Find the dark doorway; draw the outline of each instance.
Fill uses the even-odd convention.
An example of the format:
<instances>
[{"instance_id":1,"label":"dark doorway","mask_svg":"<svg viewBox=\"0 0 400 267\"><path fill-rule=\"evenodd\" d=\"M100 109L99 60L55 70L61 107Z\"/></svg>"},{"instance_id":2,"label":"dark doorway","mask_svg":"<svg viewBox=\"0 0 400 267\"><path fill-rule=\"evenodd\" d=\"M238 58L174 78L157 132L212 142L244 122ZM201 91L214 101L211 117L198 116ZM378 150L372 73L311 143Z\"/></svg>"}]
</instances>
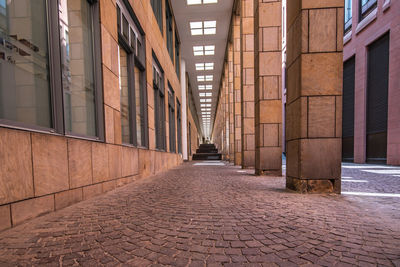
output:
<instances>
[{"instance_id":1,"label":"dark doorway","mask_svg":"<svg viewBox=\"0 0 400 267\"><path fill-rule=\"evenodd\" d=\"M344 62L343 70L343 87L342 124L342 161L349 161L353 162L354 158L354 100L355 78L355 57L353 57Z\"/></svg>"},{"instance_id":2,"label":"dark doorway","mask_svg":"<svg viewBox=\"0 0 400 267\"><path fill-rule=\"evenodd\" d=\"M388 85L389 63L389 32L368 47L367 98L367 116L366 135L367 133L366 143L367 161L372 162L386 162L387 152L387 128L388 106Z\"/></svg>"}]
</instances>

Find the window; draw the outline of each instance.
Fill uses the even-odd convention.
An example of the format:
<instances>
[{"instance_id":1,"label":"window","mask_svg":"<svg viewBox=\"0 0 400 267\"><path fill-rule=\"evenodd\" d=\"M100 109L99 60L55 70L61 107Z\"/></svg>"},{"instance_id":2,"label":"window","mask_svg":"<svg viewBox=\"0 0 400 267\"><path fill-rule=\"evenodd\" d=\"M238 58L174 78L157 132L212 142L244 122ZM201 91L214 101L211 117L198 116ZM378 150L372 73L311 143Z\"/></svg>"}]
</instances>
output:
<instances>
[{"instance_id":1,"label":"window","mask_svg":"<svg viewBox=\"0 0 400 267\"><path fill-rule=\"evenodd\" d=\"M180 79L180 43L179 43L177 34L175 32L175 67L176 73L179 79Z\"/></svg>"},{"instance_id":2,"label":"window","mask_svg":"<svg viewBox=\"0 0 400 267\"><path fill-rule=\"evenodd\" d=\"M166 33L167 37L166 35L167 49L169 54L172 61L174 60L173 43L173 23L172 12L171 12L168 0L165 0L166 12L166 28L167 26Z\"/></svg>"},{"instance_id":3,"label":"window","mask_svg":"<svg viewBox=\"0 0 400 267\"><path fill-rule=\"evenodd\" d=\"M216 34L216 21L201 21L197 22L190 22L191 35L211 35Z\"/></svg>"},{"instance_id":4,"label":"window","mask_svg":"<svg viewBox=\"0 0 400 267\"><path fill-rule=\"evenodd\" d=\"M47 25L46 1L36 1L34 5L27 6L23 17L17 17L12 10L18 9L18 2L14 1L6 4L5 0L0 6L1 10L0 19L0 119L12 122L18 122L35 126L49 128L53 128L51 97L50 78L49 80L50 68L48 42L47 36L48 32Z\"/></svg>"},{"instance_id":5,"label":"window","mask_svg":"<svg viewBox=\"0 0 400 267\"><path fill-rule=\"evenodd\" d=\"M359 11L360 15L359 19L360 21L368 15L371 11L377 7L377 0L360 0L360 9Z\"/></svg>"},{"instance_id":6,"label":"window","mask_svg":"<svg viewBox=\"0 0 400 267\"><path fill-rule=\"evenodd\" d=\"M213 75L200 75L198 76L197 77L197 81L200 82L209 81L213 81Z\"/></svg>"},{"instance_id":7,"label":"window","mask_svg":"<svg viewBox=\"0 0 400 267\"><path fill-rule=\"evenodd\" d=\"M176 99L176 103L177 117L177 135L178 149L178 153L182 153L182 126L181 111L181 107L180 103L178 99Z\"/></svg>"},{"instance_id":8,"label":"window","mask_svg":"<svg viewBox=\"0 0 400 267\"><path fill-rule=\"evenodd\" d=\"M187 0L187 5L192 5L205 4L216 3L219 1L217 0Z\"/></svg>"},{"instance_id":9,"label":"window","mask_svg":"<svg viewBox=\"0 0 400 267\"><path fill-rule=\"evenodd\" d=\"M193 46L193 48L194 56L198 56L213 55L215 54L215 45L208 45L204 46Z\"/></svg>"},{"instance_id":10,"label":"window","mask_svg":"<svg viewBox=\"0 0 400 267\"><path fill-rule=\"evenodd\" d=\"M168 97L168 102L169 122L169 138L170 152L176 152L176 143L175 124L175 97L174 92L170 85L169 84Z\"/></svg>"},{"instance_id":11,"label":"window","mask_svg":"<svg viewBox=\"0 0 400 267\"><path fill-rule=\"evenodd\" d=\"M195 63L195 66L197 71L212 70L214 69L214 63L212 62L208 62L210 63Z\"/></svg>"},{"instance_id":12,"label":"window","mask_svg":"<svg viewBox=\"0 0 400 267\"><path fill-rule=\"evenodd\" d=\"M69 135L91 137L99 139L104 139L101 70L101 55L99 42L100 38L99 11L97 1L78 0L40 1L2 1L0 19L0 121L5 124L44 130ZM18 15L12 10L21 10Z\"/></svg>"},{"instance_id":13,"label":"window","mask_svg":"<svg viewBox=\"0 0 400 267\"><path fill-rule=\"evenodd\" d=\"M351 29L352 25L352 0L345 0L344 21L344 31L347 32Z\"/></svg>"},{"instance_id":14,"label":"window","mask_svg":"<svg viewBox=\"0 0 400 267\"><path fill-rule=\"evenodd\" d=\"M155 128L156 148L161 150L165 150L166 146L165 135L165 107L164 84L164 74L162 68L153 54L153 78L154 98L155 120Z\"/></svg>"},{"instance_id":15,"label":"window","mask_svg":"<svg viewBox=\"0 0 400 267\"><path fill-rule=\"evenodd\" d=\"M162 0L151 0L151 5L155 16L161 32L163 35L163 23L162 6Z\"/></svg>"},{"instance_id":16,"label":"window","mask_svg":"<svg viewBox=\"0 0 400 267\"><path fill-rule=\"evenodd\" d=\"M211 85L198 85L198 90L212 90L213 86Z\"/></svg>"},{"instance_id":17,"label":"window","mask_svg":"<svg viewBox=\"0 0 400 267\"><path fill-rule=\"evenodd\" d=\"M120 91L121 113L121 126L122 142L126 144L131 144L139 146L147 146L147 129L146 125L147 117L147 104L145 66L145 54L144 39L142 31L139 25L134 22L133 15L128 10L122 1L117 1L117 18L119 46L119 79Z\"/></svg>"}]
</instances>

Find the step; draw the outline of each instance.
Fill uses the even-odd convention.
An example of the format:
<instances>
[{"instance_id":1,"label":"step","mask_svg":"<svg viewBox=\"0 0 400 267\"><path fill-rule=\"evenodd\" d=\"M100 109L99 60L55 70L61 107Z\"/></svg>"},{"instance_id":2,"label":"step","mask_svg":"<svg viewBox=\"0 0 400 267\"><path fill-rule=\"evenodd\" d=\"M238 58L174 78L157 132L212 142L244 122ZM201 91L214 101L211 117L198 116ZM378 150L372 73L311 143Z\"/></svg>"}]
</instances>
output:
<instances>
[{"instance_id":1,"label":"step","mask_svg":"<svg viewBox=\"0 0 400 267\"><path fill-rule=\"evenodd\" d=\"M192 160L220 160L222 159L222 155L219 153L195 153L197 154L193 154Z\"/></svg>"},{"instance_id":2,"label":"step","mask_svg":"<svg viewBox=\"0 0 400 267\"><path fill-rule=\"evenodd\" d=\"M196 153L218 153L218 150L216 149L206 149L200 148L196 150Z\"/></svg>"}]
</instances>

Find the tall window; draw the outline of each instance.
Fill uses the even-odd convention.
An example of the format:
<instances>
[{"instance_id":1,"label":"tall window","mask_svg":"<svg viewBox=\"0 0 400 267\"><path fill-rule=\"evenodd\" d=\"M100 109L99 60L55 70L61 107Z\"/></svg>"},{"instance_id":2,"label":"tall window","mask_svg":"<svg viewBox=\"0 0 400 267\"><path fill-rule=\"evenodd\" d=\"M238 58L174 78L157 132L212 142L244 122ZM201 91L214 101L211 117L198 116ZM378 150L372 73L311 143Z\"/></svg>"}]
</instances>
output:
<instances>
[{"instance_id":1,"label":"tall window","mask_svg":"<svg viewBox=\"0 0 400 267\"><path fill-rule=\"evenodd\" d=\"M352 0L345 0L344 21L344 31L346 32L350 30L352 26Z\"/></svg>"},{"instance_id":2,"label":"tall window","mask_svg":"<svg viewBox=\"0 0 400 267\"><path fill-rule=\"evenodd\" d=\"M165 106L164 83L164 74L159 64L157 59L153 56L153 82L154 94L155 124L155 128L156 148L161 150L165 150L166 146L165 133Z\"/></svg>"},{"instance_id":3,"label":"tall window","mask_svg":"<svg viewBox=\"0 0 400 267\"><path fill-rule=\"evenodd\" d=\"M169 122L169 138L170 152L176 152L176 143L175 124L175 97L174 92L170 85L169 84L168 97L168 102Z\"/></svg>"},{"instance_id":4,"label":"tall window","mask_svg":"<svg viewBox=\"0 0 400 267\"><path fill-rule=\"evenodd\" d=\"M104 135L103 131L101 73L101 54L98 40L100 33L98 1L78 0L62 0L56 1L32 0L8 1L0 0L0 123L5 124L26 127L76 136L95 137L102 139Z\"/></svg>"},{"instance_id":5,"label":"tall window","mask_svg":"<svg viewBox=\"0 0 400 267\"><path fill-rule=\"evenodd\" d=\"M39 1L0 1L0 119L12 122L17 122L48 128L53 128L51 98L51 92L49 74L49 58L46 0ZM23 7L23 12L18 14L12 10L18 10Z\"/></svg>"},{"instance_id":6,"label":"tall window","mask_svg":"<svg viewBox=\"0 0 400 267\"><path fill-rule=\"evenodd\" d=\"M179 79L180 77L180 43L179 43L177 34L175 32L175 67L176 73L178 77Z\"/></svg>"},{"instance_id":7,"label":"tall window","mask_svg":"<svg viewBox=\"0 0 400 267\"><path fill-rule=\"evenodd\" d=\"M172 13L170 9L168 0L165 0L166 12L166 35L167 49L171 59L173 62L174 57L173 46L173 22Z\"/></svg>"},{"instance_id":8,"label":"tall window","mask_svg":"<svg viewBox=\"0 0 400 267\"><path fill-rule=\"evenodd\" d=\"M181 107L180 103L177 98L176 100L176 104L177 120L177 131L178 153L182 153L182 126L181 111Z\"/></svg>"},{"instance_id":9,"label":"tall window","mask_svg":"<svg viewBox=\"0 0 400 267\"><path fill-rule=\"evenodd\" d=\"M119 49L119 81L120 91L121 113L121 125L122 143L131 144L141 146L146 146L146 106L145 58L145 51L143 43L144 39L137 25L132 18L130 13L123 3L124 2L117 0L117 10Z\"/></svg>"},{"instance_id":10,"label":"tall window","mask_svg":"<svg viewBox=\"0 0 400 267\"><path fill-rule=\"evenodd\" d=\"M360 21L364 18L373 10L377 7L377 0L360 0L360 9L359 11L360 15L359 19Z\"/></svg>"},{"instance_id":11,"label":"tall window","mask_svg":"<svg viewBox=\"0 0 400 267\"><path fill-rule=\"evenodd\" d=\"M151 5L155 16L161 32L163 35L163 25L162 0L151 0Z\"/></svg>"}]
</instances>

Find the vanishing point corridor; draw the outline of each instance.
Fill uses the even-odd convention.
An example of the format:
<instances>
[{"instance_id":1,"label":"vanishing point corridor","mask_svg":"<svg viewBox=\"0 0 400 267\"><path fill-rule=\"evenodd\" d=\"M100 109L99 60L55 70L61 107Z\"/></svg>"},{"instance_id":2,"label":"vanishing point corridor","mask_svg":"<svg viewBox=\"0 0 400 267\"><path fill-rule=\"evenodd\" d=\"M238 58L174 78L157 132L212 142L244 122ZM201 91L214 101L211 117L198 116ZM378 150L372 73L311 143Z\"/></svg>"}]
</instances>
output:
<instances>
[{"instance_id":1,"label":"vanishing point corridor","mask_svg":"<svg viewBox=\"0 0 400 267\"><path fill-rule=\"evenodd\" d=\"M186 163L171 170L145 179L141 179L111 192L35 219L0 233L0 266L156 266L161 265L184 266L291 266L314 264L318 266L400 266L400 204L397 197L373 197L329 194L307 195L285 191L285 177L254 176L251 170L245 170L217 161L199 161ZM356 164L354 168L344 168L343 174L357 179ZM348 183L342 182L342 191L349 191Z\"/></svg>"}]
</instances>

